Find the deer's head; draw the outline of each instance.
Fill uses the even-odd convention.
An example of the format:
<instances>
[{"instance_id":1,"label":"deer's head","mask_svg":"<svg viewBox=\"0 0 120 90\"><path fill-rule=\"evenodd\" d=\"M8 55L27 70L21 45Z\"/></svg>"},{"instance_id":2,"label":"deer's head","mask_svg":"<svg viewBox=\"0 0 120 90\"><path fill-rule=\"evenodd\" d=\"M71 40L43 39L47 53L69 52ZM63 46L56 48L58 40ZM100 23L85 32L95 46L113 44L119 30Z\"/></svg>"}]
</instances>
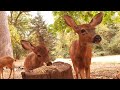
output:
<instances>
[{"instance_id":1,"label":"deer's head","mask_svg":"<svg viewBox=\"0 0 120 90\"><path fill-rule=\"evenodd\" d=\"M101 12L96 15L94 17L90 22L90 23L87 24L77 25L73 19L73 18L67 15L64 15L64 19L67 25L71 27L79 36L80 40L82 40L82 42L91 43L98 43L102 40L101 39L100 35L97 35L95 32L95 27L101 23L103 17L103 13Z\"/></svg>"},{"instance_id":2,"label":"deer's head","mask_svg":"<svg viewBox=\"0 0 120 90\"><path fill-rule=\"evenodd\" d=\"M21 44L24 49L33 51L37 56L38 60L42 61L40 62L44 61L42 62L49 61L49 53L48 55L49 52L47 48L46 49L45 44L41 44L37 46L32 45L29 41L23 40L21 40ZM32 57L31 56L31 58L32 58Z\"/></svg>"}]
</instances>

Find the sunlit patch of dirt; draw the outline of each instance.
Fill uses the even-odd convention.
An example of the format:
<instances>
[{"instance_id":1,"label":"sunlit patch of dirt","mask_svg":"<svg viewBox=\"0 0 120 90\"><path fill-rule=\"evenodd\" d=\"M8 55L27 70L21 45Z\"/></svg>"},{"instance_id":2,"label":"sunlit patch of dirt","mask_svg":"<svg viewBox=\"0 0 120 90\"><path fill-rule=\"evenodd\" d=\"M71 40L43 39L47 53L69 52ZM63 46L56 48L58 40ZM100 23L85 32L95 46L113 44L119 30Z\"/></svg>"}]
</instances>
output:
<instances>
[{"instance_id":1,"label":"sunlit patch of dirt","mask_svg":"<svg viewBox=\"0 0 120 90\"><path fill-rule=\"evenodd\" d=\"M92 63L91 66L91 78L94 79L111 79L115 78L115 75L118 74L116 73L120 71L120 63Z\"/></svg>"},{"instance_id":2,"label":"sunlit patch of dirt","mask_svg":"<svg viewBox=\"0 0 120 90\"><path fill-rule=\"evenodd\" d=\"M92 63L91 66L91 79L115 79L116 77L116 75L119 71L120 73L120 63ZM75 78L75 73L73 70L73 74ZM79 76L79 78L80 78L80 77Z\"/></svg>"},{"instance_id":3,"label":"sunlit patch of dirt","mask_svg":"<svg viewBox=\"0 0 120 90\"><path fill-rule=\"evenodd\" d=\"M107 63L103 62L105 63L99 62L92 62L91 65L91 79L114 79L116 74L118 73L116 72L120 72L120 63L114 63L112 62L113 63L108 62L110 63ZM24 61L18 61L20 60L16 61L15 73L15 77L13 78L18 79L22 79L21 72L23 72L24 71L23 64ZM7 79L9 75L10 71L9 69L5 69L4 72L4 78ZM73 74L75 77L75 73L73 69ZM72 64L72 63L69 62L69 64L73 65Z\"/></svg>"}]
</instances>

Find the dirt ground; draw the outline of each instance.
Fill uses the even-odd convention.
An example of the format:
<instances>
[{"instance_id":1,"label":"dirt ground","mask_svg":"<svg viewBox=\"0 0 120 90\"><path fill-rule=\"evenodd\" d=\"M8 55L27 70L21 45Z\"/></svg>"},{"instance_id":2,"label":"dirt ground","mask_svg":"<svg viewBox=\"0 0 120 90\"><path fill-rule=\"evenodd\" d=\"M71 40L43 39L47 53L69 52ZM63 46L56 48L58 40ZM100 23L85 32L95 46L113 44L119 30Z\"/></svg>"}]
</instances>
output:
<instances>
[{"instance_id":1,"label":"dirt ground","mask_svg":"<svg viewBox=\"0 0 120 90\"><path fill-rule=\"evenodd\" d=\"M116 59L117 56L111 56L115 58L108 57L110 58L106 57L104 57L100 58L101 57L95 58L93 58L93 62L91 64L91 79L113 79L117 73L118 72L120 72L120 63L119 59L120 61L120 56ZM21 75L22 74L20 73L24 71L23 66L23 62L25 61L21 60L19 60L15 62L15 67L16 65L15 72L15 77L13 78L18 79L22 79ZM9 71L11 71L9 69L5 69L4 72L4 79L7 79L9 75ZM71 62L72 61L65 60L67 61L63 60L66 62L67 62L72 65ZM73 74L75 77L75 73L73 70ZM114 61L109 59L113 59L116 61ZM101 61L99 63L99 58ZM109 62L107 62L108 59ZM102 59L104 58L105 60ZM57 61L59 61L58 59Z\"/></svg>"}]
</instances>

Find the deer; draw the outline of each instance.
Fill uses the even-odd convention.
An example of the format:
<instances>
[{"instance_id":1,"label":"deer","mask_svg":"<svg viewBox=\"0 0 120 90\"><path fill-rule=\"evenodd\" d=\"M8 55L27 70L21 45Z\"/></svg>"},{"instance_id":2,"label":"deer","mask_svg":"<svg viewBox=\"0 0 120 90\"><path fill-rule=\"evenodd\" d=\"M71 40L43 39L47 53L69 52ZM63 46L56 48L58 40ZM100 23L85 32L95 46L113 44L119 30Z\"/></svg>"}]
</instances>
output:
<instances>
[{"instance_id":1,"label":"deer","mask_svg":"<svg viewBox=\"0 0 120 90\"><path fill-rule=\"evenodd\" d=\"M63 17L65 21L66 25L67 25L74 30L75 34L76 32L79 38L78 40L72 41L72 44L71 44L69 52L71 60L72 60L72 64L75 72L75 79L79 79L78 78L80 74L81 79L90 79L90 68L91 62L92 52L92 48L93 44L98 44L100 43L102 39L100 35L96 34L95 29L95 27L101 23L103 18L103 13L101 12L97 14L96 14L88 24L85 24L77 25L75 21L72 17L68 15L64 15Z\"/></svg>"},{"instance_id":2,"label":"deer","mask_svg":"<svg viewBox=\"0 0 120 90\"><path fill-rule=\"evenodd\" d=\"M49 57L49 51L45 45L45 43L42 43L37 46L35 46L28 41L24 40L21 40L21 43L22 47L26 50L30 50L31 51L27 56L25 59L24 66L25 72L29 72L36 68L37 68L46 64L46 66L48 62L48 65L51 65Z\"/></svg>"},{"instance_id":3,"label":"deer","mask_svg":"<svg viewBox=\"0 0 120 90\"><path fill-rule=\"evenodd\" d=\"M8 78L9 80L13 71L13 80L14 78L14 69L15 67L14 62L17 61L13 58L9 56L2 56L4 57L0 57L0 78L3 79L3 67L5 67L5 66L10 69L10 73Z\"/></svg>"}]
</instances>

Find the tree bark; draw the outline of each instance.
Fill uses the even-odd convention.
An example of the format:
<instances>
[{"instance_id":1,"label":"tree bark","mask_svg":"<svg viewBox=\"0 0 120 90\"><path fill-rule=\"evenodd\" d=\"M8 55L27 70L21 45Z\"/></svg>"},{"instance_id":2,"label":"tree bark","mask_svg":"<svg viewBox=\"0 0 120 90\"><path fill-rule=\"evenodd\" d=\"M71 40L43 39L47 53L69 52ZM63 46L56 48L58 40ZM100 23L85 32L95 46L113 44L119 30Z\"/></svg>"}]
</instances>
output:
<instances>
[{"instance_id":1,"label":"tree bark","mask_svg":"<svg viewBox=\"0 0 120 90\"><path fill-rule=\"evenodd\" d=\"M5 56L5 55L13 57L13 51L11 41L10 33L8 27L8 22L7 13L4 11L0 11L0 58L1 56Z\"/></svg>"},{"instance_id":2,"label":"tree bark","mask_svg":"<svg viewBox=\"0 0 120 90\"><path fill-rule=\"evenodd\" d=\"M33 70L32 72L21 72L22 78L25 79L73 79L72 69L71 65L63 62L56 62L54 63L50 66L43 66Z\"/></svg>"}]
</instances>

